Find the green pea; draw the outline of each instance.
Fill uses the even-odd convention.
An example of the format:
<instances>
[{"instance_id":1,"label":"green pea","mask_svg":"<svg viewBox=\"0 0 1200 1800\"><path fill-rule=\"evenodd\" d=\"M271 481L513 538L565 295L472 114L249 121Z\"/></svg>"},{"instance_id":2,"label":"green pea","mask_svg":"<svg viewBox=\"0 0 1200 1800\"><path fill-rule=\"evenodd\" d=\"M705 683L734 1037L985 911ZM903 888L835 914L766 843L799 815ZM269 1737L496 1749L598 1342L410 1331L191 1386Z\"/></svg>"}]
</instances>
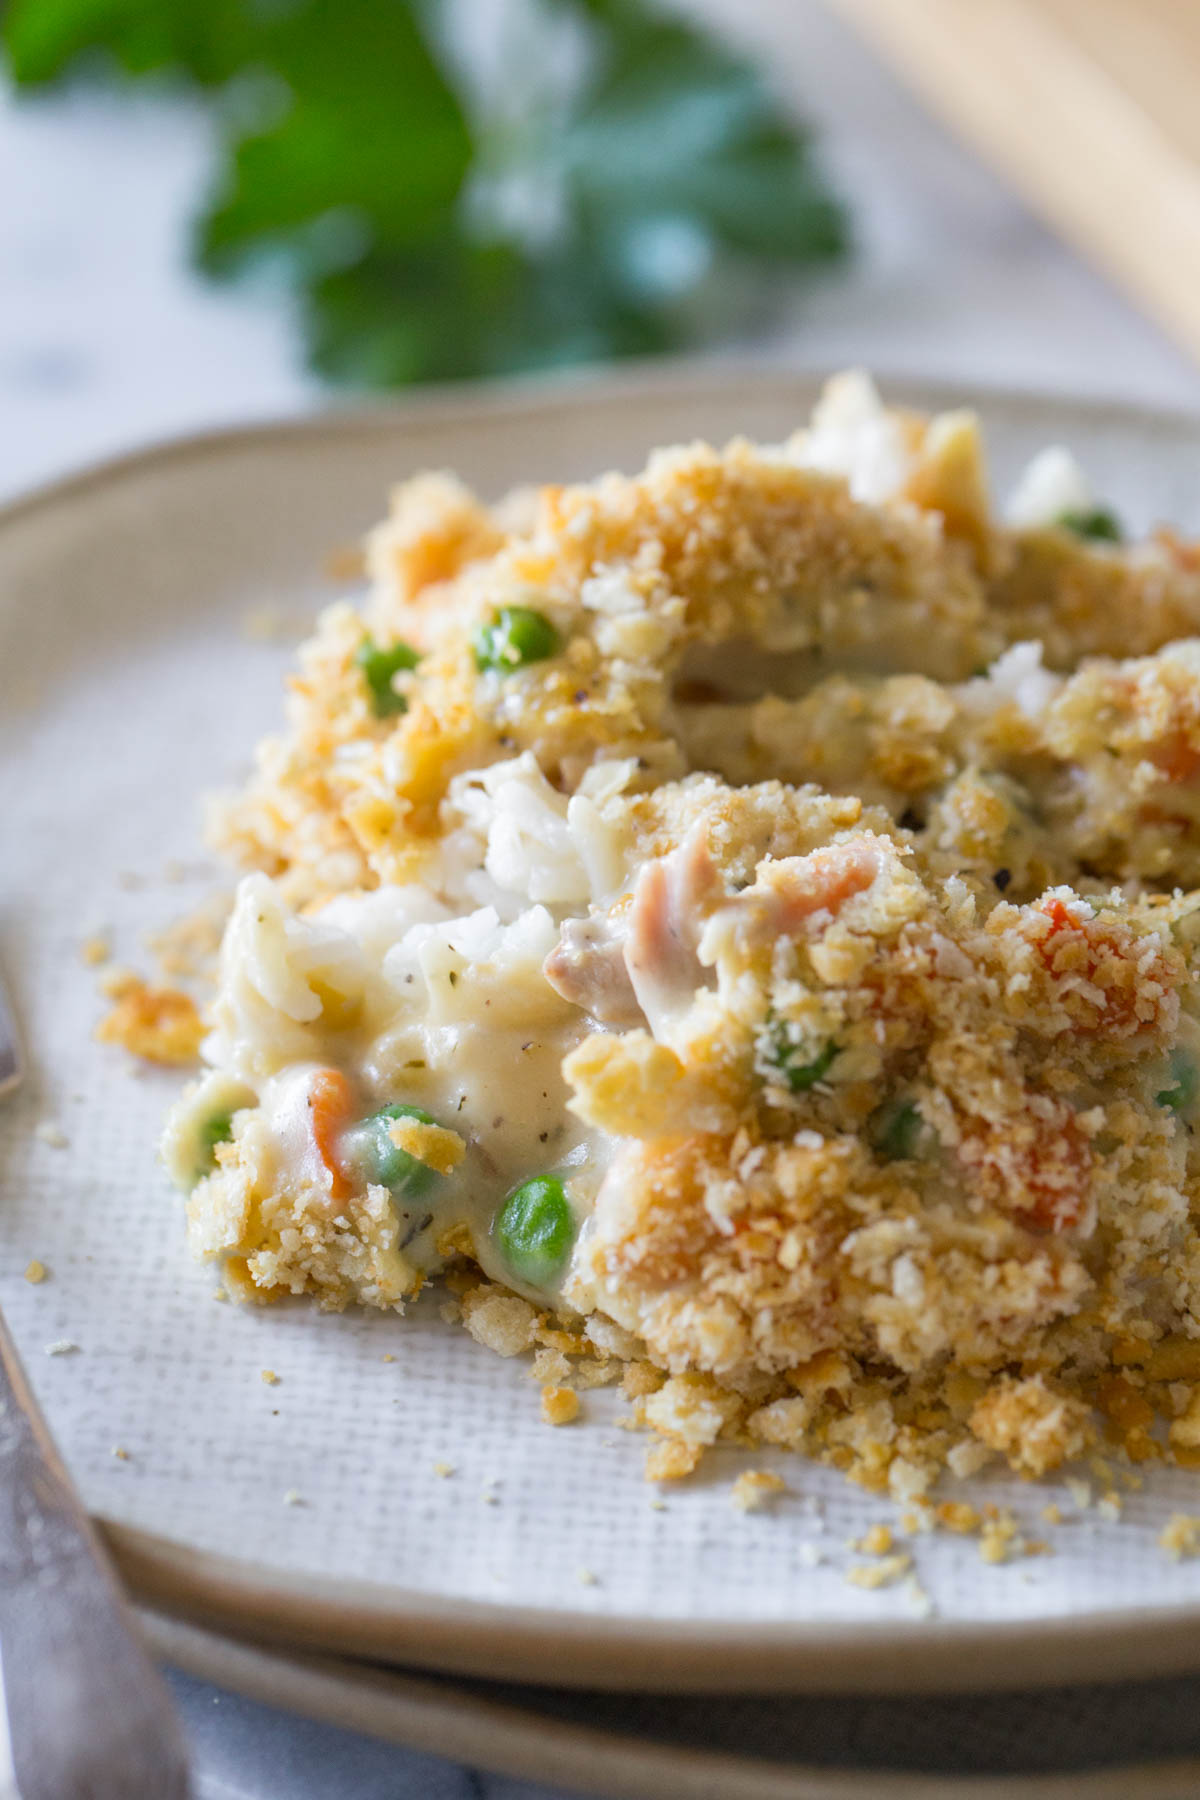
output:
<instances>
[{"instance_id":1,"label":"green pea","mask_svg":"<svg viewBox=\"0 0 1200 1800\"><path fill-rule=\"evenodd\" d=\"M824 1078L840 1052L840 1046L833 1040L829 1040L814 1059L804 1062L796 1060L801 1053L798 1047L781 1036L776 1040L775 1051L777 1065L791 1093L807 1092Z\"/></svg>"},{"instance_id":2,"label":"green pea","mask_svg":"<svg viewBox=\"0 0 1200 1800\"><path fill-rule=\"evenodd\" d=\"M1055 523L1085 539L1118 543L1122 541L1124 535L1121 524L1116 515L1109 507L1097 506L1088 509L1063 512Z\"/></svg>"},{"instance_id":3,"label":"green pea","mask_svg":"<svg viewBox=\"0 0 1200 1800\"><path fill-rule=\"evenodd\" d=\"M867 1134L872 1147L886 1160L910 1160L915 1156L924 1121L917 1107L912 1101L898 1102L885 1102L871 1114L867 1126Z\"/></svg>"},{"instance_id":4,"label":"green pea","mask_svg":"<svg viewBox=\"0 0 1200 1800\"><path fill-rule=\"evenodd\" d=\"M407 709L407 700L392 686L392 678L398 671L414 669L420 660L418 654L407 644L399 640L387 647L379 647L369 635L363 641L356 652L354 660L363 673L375 717L383 718L404 713Z\"/></svg>"},{"instance_id":5,"label":"green pea","mask_svg":"<svg viewBox=\"0 0 1200 1800\"><path fill-rule=\"evenodd\" d=\"M561 1180L551 1174L529 1178L510 1192L493 1221L493 1236L514 1276L528 1286L537 1288L549 1286L560 1273L570 1252L575 1233L574 1218Z\"/></svg>"},{"instance_id":6,"label":"green pea","mask_svg":"<svg viewBox=\"0 0 1200 1800\"><path fill-rule=\"evenodd\" d=\"M495 670L507 672L529 664L554 657L562 647L562 637L551 621L540 612L520 605L500 608L493 621L478 628L473 636L472 645L477 668L481 671Z\"/></svg>"},{"instance_id":7,"label":"green pea","mask_svg":"<svg viewBox=\"0 0 1200 1800\"><path fill-rule=\"evenodd\" d=\"M228 1111L212 1115L200 1128L200 1141L210 1155L219 1143L230 1141L232 1137L232 1113Z\"/></svg>"},{"instance_id":8,"label":"green pea","mask_svg":"<svg viewBox=\"0 0 1200 1800\"><path fill-rule=\"evenodd\" d=\"M435 1124L434 1119L426 1110L414 1105L396 1103L387 1105L350 1128L345 1135L342 1146L342 1159L355 1168L368 1184L386 1186L396 1198L413 1199L428 1191L439 1179L438 1172L392 1142L388 1129L391 1121L410 1120L425 1124Z\"/></svg>"},{"instance_id":9,"label":"green pea","mask_svg":"<svg viewBox=\"0 0 1200 1800\"><path fill-rule=\"evenodd\" d=\"M1181 1115L1189 1114L1194 1110L1200 1091L1200 1081L1195 1060L1189 1053L1177 1048L1171 1052L1168 1061L1171 1084L1155 1095L1156 1103Z\"/></svg>"},{"instance_id":10,"label":"green pea","mask_svg":"<svg viewBox=\"0 0 1200 1800\"><path fill-rule=\"evenodd\" d=\"M195 1140L197 1155L194 1178L197 1183L216 1169L215 1148L221 1143L230 1141L232 1137L232 1111L224 1111L213 1114L198 1127Z\"/></svg>"}]
</instances>

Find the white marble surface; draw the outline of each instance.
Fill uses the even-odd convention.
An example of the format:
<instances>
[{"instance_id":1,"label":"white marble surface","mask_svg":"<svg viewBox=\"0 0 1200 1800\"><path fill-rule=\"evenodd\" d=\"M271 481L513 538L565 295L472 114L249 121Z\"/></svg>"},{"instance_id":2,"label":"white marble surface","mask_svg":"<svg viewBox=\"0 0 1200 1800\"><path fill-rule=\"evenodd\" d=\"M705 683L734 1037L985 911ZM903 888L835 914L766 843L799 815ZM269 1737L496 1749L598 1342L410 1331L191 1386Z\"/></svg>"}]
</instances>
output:
<instances>
[{"instance_id":1,"label":"white marble surface","mask_svg":"<svg viewBox=\"0 0 1200 1800\"><path fill-rule=\"evenodd\" d=\"M195 427L297 412L329 400L302 368L295 331L277 298L203 286L186 269L187 222L205 174L206 126L198 112L125 96L74 93L18 103L0 87L0 498L15 494L96 458ZM1053 240L993 178L946 137L815 0L694 0L692 9L723 21L752 48L767 49L781 87L801 99L818 126L827 167L853 207L859 247L855 261L799 298L777 339L787 355L812 367L863 363L893 372L936 373L971 383L1001 382L1097 392L1200 407L1200 372L1106 285ZM534 1800L537 1790L294 1721L180 1677L175 1688L196 1746L203 1791L219 1800L309 1800L352 1794L356 1800Z\"/></svg>"}]
</instances>

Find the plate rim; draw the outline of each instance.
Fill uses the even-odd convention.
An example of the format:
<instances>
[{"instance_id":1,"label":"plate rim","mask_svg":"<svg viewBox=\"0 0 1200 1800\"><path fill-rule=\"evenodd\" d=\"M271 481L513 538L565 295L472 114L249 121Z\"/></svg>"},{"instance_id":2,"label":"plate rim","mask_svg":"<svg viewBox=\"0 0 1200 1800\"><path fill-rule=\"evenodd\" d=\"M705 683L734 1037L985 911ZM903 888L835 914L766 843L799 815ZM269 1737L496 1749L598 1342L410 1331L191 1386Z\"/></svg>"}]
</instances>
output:
<instances>
[{"instance_id":1,"label":"plate rim","mask_svg":"<svg viewBox=\"0 0 1200 1800\"><path fill-rule=\"evenodd\" d=\"M94 1519L124 1581L140 1604L203 1627L295 1650L316 1651L461 1675L575 1687L663 1693L961 1694L1012 1686L1014 1667L1024 1689L1169 1677L1200 1671L1200 1603L1086 1612L1056 1618L971 1621L941 1619L730 1622L574 1612L449 1596L433 1597L400 1587L271 1568L207 1551L99 1515Z\"/></svg>"},{"instance_id":2,"label":"plate rim","mask_svg":"<svg viewBox=\"0 0 1200 1800\"><path fill-rule=\"evenodd\" d=\"M557 1611L324 1577L210 1553L156 1532L99 1516L98 1524L128 1585L139 1600L178 1617L282 1644L509 1679L659 1691L860 1692L972 1691L1010 1683L1015 1658L1025 1687L1200 1671L1200 1603L1084 1612L1059 1618L976 1621L935 1619L748 1623ZM472 419L560 415L567 410L706 398L726 402L734 392L778 395L781 383L795 389L799 409L831 371L798 362L731 358L714 363L639 364L617 372L594 370L486 384L453 384L404 398L181 433L87 465L0 503L0 534L37 515L166 468L255 448L266 450L302 443L316 451L331 440L470 425ZM1200 415L1192 409L884 370L876 379L883 390L935 406L970 401L980 409L1064 409L1099 426L1106 421L1196 437Z\"/></svg>"},{"instance_id":3,"label":"plate rim","mask_svg":"<svg viewBox=\"0 0 1200 1800\"><path fill-rule=\"evenodd\" d=\"M571 1789L619 1800L712 1800L713 1795L736 1793L739 1800L1177 1800L1200 1784L1200 1758L1174 1757L1087 1769L1011 1775L946 1773L787 1762L686 1745L628 1729L595 1727L541 1712L536 1705L426 1678L412 1669L381 1669L221 1636L145 1608L138 1616L153 1653L171 1666L257 1701L422 1751L452 1758L518 1780L569 1785Z\"/></svg>"},{"instance_id":4,"label":"plate rim","mask_svg":"<svg viewBox=\"0 0 1200 1800\"><path fill-rule=\"evenodd\" d=\"M285 440L382 436L429 422L433 429L468 421L473 417L565 411L577 405L618 405L628 399L671 399L710 392L715 399L746 388L777 396L781 382L813 397L827 379L848 367L740 354L720 358L632 359L617 369L603 365L493 379L432 384L405 395L319 405L305 412L282 412L178 432L156 433L127 449L90 459L60 475L19 489L0 500L0 530L44 509L160 467L252 447L268 448ZM1131 422L1174 431L1200 431L1200 407L1141 401L1102 391L1092 395L1038 386L924 373L875 365L868 373L881 393L935 408L966 405L986 416L989 406L1064 408L1097 421Z\"/></svg>"}]
</instances>

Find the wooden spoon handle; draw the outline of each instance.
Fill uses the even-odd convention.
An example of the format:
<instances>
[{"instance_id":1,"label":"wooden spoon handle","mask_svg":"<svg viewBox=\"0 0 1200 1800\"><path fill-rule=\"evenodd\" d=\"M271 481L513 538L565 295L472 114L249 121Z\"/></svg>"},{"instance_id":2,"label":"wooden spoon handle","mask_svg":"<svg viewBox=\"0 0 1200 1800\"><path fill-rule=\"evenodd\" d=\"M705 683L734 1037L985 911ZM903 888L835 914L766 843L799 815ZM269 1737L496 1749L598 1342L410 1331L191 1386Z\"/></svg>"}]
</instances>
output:
<instances>
[{"instance_id":1,"label":"wooden spoon handle","mask_svg":"<svg viewBox=\"0 0 1200 1800\"><path fill-rule=\"evenodd\" d=\"M7 1328L0 1317L0 1661L17 1793L21 1800L187 1800L187 1752L166 1688L143 1646L108 1560L76 1495L32 1395Z\"/></svg>"}]
</instances>

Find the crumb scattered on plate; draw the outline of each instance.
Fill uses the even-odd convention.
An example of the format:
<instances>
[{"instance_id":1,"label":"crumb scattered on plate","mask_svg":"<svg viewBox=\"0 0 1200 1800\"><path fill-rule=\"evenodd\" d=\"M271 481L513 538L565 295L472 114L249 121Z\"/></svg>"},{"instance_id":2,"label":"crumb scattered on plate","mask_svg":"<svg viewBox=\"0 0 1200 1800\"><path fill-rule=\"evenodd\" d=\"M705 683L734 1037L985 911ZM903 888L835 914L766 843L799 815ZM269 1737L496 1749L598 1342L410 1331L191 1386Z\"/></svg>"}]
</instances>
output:
<instances>
[{"instance_id":1,"label":"crumb scattered on plate","mask_svg":"<svg viewBox=\"0 0 1200 1800\"><path fill-rule=\"evenodd\" d=\"M742 1472L734 1481L731 1491L731 1499L734 1506L745 1513L763 1510L773 1500L786 1490L786 1484L782 1477L769 1471L750 1469Z\"/></svg>"}]
</instances>

